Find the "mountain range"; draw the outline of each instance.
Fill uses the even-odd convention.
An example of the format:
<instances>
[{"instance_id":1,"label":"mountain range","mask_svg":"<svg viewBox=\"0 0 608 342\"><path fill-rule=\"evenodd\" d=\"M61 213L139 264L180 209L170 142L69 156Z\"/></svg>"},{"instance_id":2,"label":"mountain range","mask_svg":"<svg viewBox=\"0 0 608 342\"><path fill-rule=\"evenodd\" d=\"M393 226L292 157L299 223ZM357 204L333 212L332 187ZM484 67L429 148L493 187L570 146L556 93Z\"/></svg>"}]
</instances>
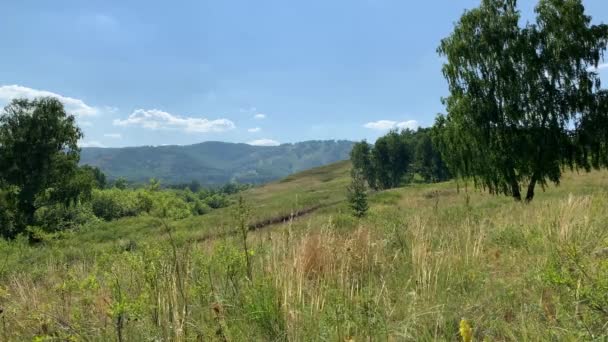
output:
<instances>
[{"instance_id":1,"label":"mountain range","mask_svg":"<svg viewBox=\"0 0 608 342\"><path fill-rule=\"evenodd\" d=\"M183 146L172 145L168 146L149 146L114 148L82 148L80 163L99 167L110 180L122 177L136 183L146 182L153 177L169 184L186 183L197 181L204 185L210 186L223 184L234 181L241 183L263 183L282 178L296 172L347 159L354 143L350 141L340 140L327 140L323 141L308 141L291 144L284 144L277 146L254 146L242 143L208 142Z\"/></svg>"}]
</instances>

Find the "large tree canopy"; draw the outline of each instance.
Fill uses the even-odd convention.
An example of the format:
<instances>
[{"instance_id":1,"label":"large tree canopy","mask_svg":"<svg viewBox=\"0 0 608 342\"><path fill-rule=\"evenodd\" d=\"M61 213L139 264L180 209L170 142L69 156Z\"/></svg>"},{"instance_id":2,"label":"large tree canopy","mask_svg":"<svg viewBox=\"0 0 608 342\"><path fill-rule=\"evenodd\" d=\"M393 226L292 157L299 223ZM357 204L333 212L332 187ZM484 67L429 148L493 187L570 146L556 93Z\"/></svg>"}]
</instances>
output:
<instances>
[{"instance_id":1,"label":"large tree canopy","mask_svg":"<svg viewBox=\"0 0 608 342\"><path fill-rule=\"evenodd\" d=\"M521 187L527 185L526 200L532 200L536 183L545 186L548 181L558 184L563 166L599 167L606 164L606 97L600 89L600 81L594 68L602 60L608 38L608 25L592 25L580 0L541 0L536 8L536 22L520 26L520 17L515 0L483 0L478 8L465 12L450 36L441 41L438 52L447 59L442 70L449 84L450 96L444 100L448 114L437 118L434 135L435 140L451 170L456 176L472 178L477 185L488 189L493 193L503 193L521 200Z\"/></svg>"},{"instance_id":2,"label":"large tree canopy","mask_svg":"<svg viewBox=\"0 0 608 342\"><path fill-rule=\"evenodd\" d=\"M32 223L37 206L36 201L42 198L56 202L69 203L79 196L88 181L79 176L83 172L78 169L79 153L77 142L82 136L80 129L76 126L74 117L66 113L61 102L53 98L39 98L34 100L16 99L6 106L0 117L0 183L16 192L17 222L18 228L6 235L13 235L20 232L28 225Z\"/></svg>"}]
</instances>

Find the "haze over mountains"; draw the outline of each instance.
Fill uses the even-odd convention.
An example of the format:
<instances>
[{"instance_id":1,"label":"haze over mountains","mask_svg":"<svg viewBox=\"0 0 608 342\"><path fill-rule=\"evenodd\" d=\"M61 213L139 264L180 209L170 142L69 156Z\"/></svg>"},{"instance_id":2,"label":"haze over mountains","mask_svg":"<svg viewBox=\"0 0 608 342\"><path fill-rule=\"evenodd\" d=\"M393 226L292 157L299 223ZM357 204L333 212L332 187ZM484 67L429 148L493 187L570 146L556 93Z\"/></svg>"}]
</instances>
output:
<instances>
[{"instance_id":1,"label":"haze over mountains","mask_svg":"<svg viewBox=\"0 0 608 342\"><path fill-rule=\"evenodd\" d=\"M308 141L291 144L284 144L277 146L254 146L241 143L207 142L183 146L149 146L118 148L83 148L81 154L81 163L99 167L110 179L124 178L133 182L146 182L151 178L156 178L167 184L186 183L196 180L204 185L218 185L233 181L241 183L262 183L278 179L299 171L347 159L354 142L342 140L336 141L328 140L326 141Z\"/></svg>"}]
</instances>

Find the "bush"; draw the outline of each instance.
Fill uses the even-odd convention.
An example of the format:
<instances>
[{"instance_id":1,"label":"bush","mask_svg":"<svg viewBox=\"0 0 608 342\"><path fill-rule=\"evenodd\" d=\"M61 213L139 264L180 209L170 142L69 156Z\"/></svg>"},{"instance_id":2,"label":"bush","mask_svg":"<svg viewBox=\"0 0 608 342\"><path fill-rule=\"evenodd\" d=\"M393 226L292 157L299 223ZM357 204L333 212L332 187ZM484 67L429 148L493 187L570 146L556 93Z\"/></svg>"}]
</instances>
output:
<instances>
[{"instance_id":1,"label":"bush","mask_svg":"<svg viewBox=\"0 0 608 342\"><path fill-rule=\"evenodd\" d=\"M142 212L142 207L146 206L141 204L146 202L145 201L142 196L138 196L138 192L114 188L113 189L103 190L94 190L92 196L91 205L93 213L98 217L108 221L122 217L135 216Z\"/></svg>"},{"instance_id":2,"label":"bush","mask_svg":"<svg viewBox=\"0 0 608 342\"><path fill-rule=\"evenodd\" d=\"M196 200L193 204L192 211L193 215L203 215L208 213L213 210L212 209L212 208L202 201L198 200Z\"/></svg>"},{"instance_id":3,"label":"bush","mask_svg":"<svg viewBox=\"0 0 608 342\"><path fill-rule=\"evenodd\" d=\"M204 199L204 202L210 207L214 209L222 208L227 206L230 204L228 199L225 195L219 194L214 194Z\"/></svg>"},{"instance_id":4,"label":"bush","mask_svg":"<svg viewBox=\"0 0 608 342\"><path fill-rule=\"evenodd\" d=\"M53 204L55 205L46 206L38 209L35 214L35 223L45 232L52 232L75 229L79 229L91 222L98 220L98 218L94 215L90 205L82 204L67 206L60 204Z\"/></svg>"},{"instance_id":5,"label":"bush","mask_svg":"<svg viewBox=\"0 0 608 342\"><path fill-rule=\"evenodd\" d=\"M93 213L98 217L108 221L124 217L135 216L142 214L147 214L175 219L180 219L188 217L194 214L202 214L206 213L211 209L203 202L194 198L194 202L188 204L181 192L171 191L153 191L141 189L137 190L121 189L114 188L105 190L95 190L92 197L91 206Z\"/></svg>"},{"instance_id":6,"label":"bush","mask_svg":"<svg viewBox=\"0 0 608 342\"><path fill-rule=\"evenodd\" d=\"M182 199L176 196L174 193L165 191L160 191L152 194L153 204L153 208L151 212L152 216L164 217L174 219L182 219L192 215L192 211L191 206Z\"/></svg>"}]
</instances>

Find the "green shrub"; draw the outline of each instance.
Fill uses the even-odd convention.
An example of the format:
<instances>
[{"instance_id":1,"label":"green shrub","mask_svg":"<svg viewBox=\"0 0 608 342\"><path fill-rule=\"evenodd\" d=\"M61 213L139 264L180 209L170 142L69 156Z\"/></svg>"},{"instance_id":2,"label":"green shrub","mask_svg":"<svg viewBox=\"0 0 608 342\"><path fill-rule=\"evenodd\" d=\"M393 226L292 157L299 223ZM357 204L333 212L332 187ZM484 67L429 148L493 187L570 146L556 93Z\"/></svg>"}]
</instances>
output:
<instances>
[{"instance_id":1,"label":"green shrub","mask_svg":"<svg viewBox=\"0 0 608 342\"><path fill-rule=\"evenodd\" d=\"M181 190L122 189L116 188L101 190L94 190L92 195L91 206L93 214L98 217L107 221L124 217L137 216L143 214L147 214L175 219L182 219L194 215L203 215L211 211L211 210L228 206L230 202L226 196L222 194L213 194L202 199L199 198L200 195L194 193L188 189Z\"/></svg>"},{"instance_id":2,"label":"green shrub","mask_svg":"<svg viewBox=\"0 0 608 342\"><path fill-rule=\"evenodd\" d=\"M203 215L208 213L213 209L207 205L207 204L200 200L196 200L192 205L192 211L193 215Z\"/></svg>"},{"instance_id":3,"label":"green shrub","mask_svg":"<svg viewBox=\"0 0 608 342\"><path fill-rule=\"evenodd\" d=\"M178 197L173 193L165 191L154 192L152 196L153 202L153 208L151 212L153 216L170 218L173 219L182 219L192 215L192 211L191 206L182 199Z\"/></svg>"},{"instance_id":4,"label":"green shrub","mask_svg":"<svg viewBox=\"0 0 608 342\"><path fill-rule=\"evenodd\" d=\"M139 212L151 213L154 208L154 198L152 193L148 191L137 191L136 195L137 205Z\"/></svg>"},{"instance_id":5,"label":"green shrub","mask_svg":"<svg viewBox=\"0 0 608 342\"><path fill-rule=\"evenodd\" d=\"M204 199L204 202L210 207L214 209L222 208L227 206L230 204L228 198L224 195L218 194L214 194Z\"/></svg>"},{"instance_id":6,"label":"green shrub","mask_svg":"<svg viewBox=\"0 0 608 342\"><path fill-rule=\"evenodd\" d=\"M141 204L138 199L137 193L134 191L133 191L114 188L106 190L94 190L92 196L91 205L93 212L96 216L105 220L111 220L123 217L131 216L135 216L142 212Z\"/></svg>"},{"instance_id":7,"label":"green shrub","mask_svg":"<svg viewBox=\"0 0 608 342\"><path fill-rule=\"evenodd\" d=\"M67 206L60 204L53 204L55 205L46 206L38 209L35 214L35 222L44 232L53 232L74 229L78 229L91 222L98 220L98 218L94 215L90 205L82 204Z\"/></svg>"}]
</instances>

